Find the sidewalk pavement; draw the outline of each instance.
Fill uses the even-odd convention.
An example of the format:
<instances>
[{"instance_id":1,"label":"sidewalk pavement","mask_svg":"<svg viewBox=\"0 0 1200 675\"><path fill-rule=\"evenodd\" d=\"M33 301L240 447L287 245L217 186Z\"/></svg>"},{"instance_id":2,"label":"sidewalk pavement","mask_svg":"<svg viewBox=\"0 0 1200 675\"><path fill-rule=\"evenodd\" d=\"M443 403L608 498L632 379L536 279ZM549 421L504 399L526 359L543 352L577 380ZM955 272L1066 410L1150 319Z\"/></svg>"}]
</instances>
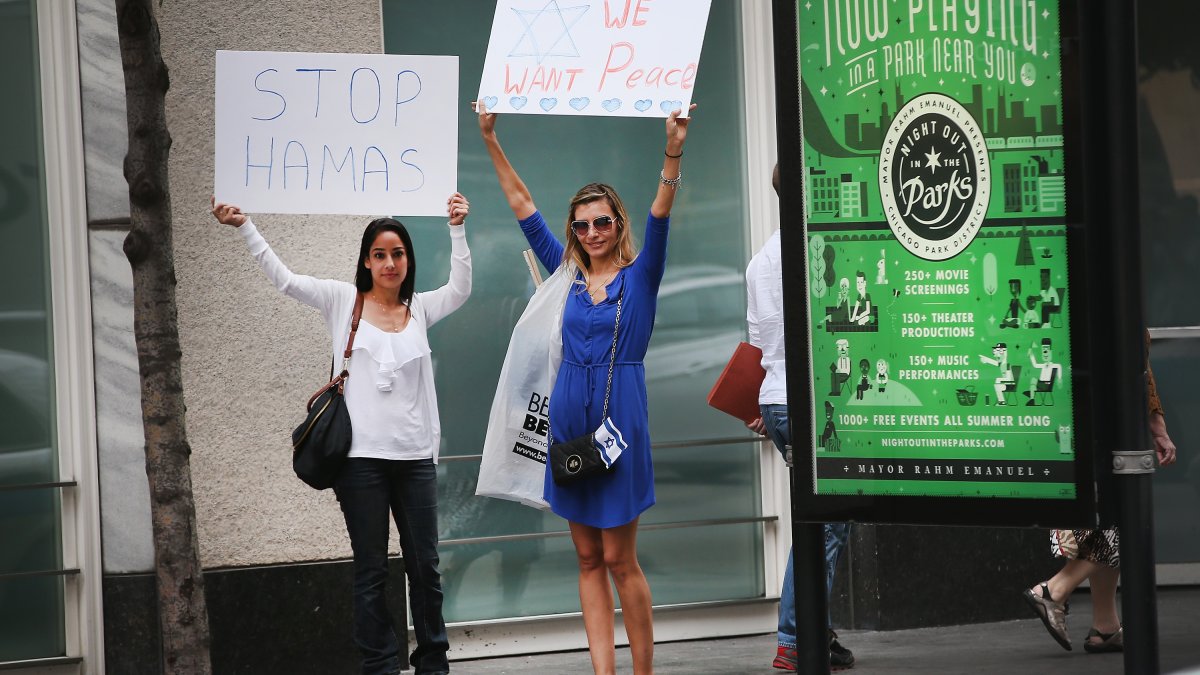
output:
<instances>
[{"instance_id":1,"label":"sidewalk pavement","mask_svg":"<svg viewBox=\"0 0 1200 675\"><path fill-rule=\"evenodd\" d=\"M1089 626L1091 603L1087 592L1078 592L1072 597L1068 625L1076 644L1070 653L1057 645L1037 618L994 623L894 631L839 631L841 643L853 651L858 661L848 675L933 675L937 674L1028 675L1119 675L1124 672L1123 654L1088 654L1082 650L1082 640ZM777 640L773 634L655 644L655 672L659 675L747 675L784 673L771 667ZM1158 599L1161 673L1200 673L1200 588L1160 589ZM455 675L568 675L593 673L586 650L551 654L457 661L451 664ZM628 648L617 649L617 667L619 673L632 673Z\"/></svg>"}]
</instances>

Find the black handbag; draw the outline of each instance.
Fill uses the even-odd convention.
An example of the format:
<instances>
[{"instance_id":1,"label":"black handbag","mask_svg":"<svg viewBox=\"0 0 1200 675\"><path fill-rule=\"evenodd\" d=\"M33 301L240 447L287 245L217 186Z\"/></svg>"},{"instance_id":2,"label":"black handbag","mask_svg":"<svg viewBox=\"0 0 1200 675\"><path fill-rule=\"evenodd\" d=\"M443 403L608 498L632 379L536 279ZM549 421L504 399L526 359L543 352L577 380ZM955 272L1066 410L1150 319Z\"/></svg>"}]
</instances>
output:
<instances>
[{"instance_id":1,"label":"black handbag","mask_svg":"<svg viewBox=\"0 0 1200 675\"><path fill-rule=\"evenodd\" d=\"M548 431L549 450L548 454L553 481L559 485L566 485L588 477L607 473L610 468L595 440L594 433L589 433L562 443L554 443L552 429ZM618 298L613 335L601 423L608 418L607 414L615 359L615 351L623 298L623 291Z\"/></svg>"},{"instance_id":2,"label":"black handbag","mask_svg":"<svg viewBox=\"0 0 1200 675\"><path fill-rule=\"evenodd\" d=\"M358 292L356 299L341 372L334 377L331 366L331 380L308 400L306 419L292 432L293 452L293 469L299 478L314 489L323 490L333 486L349 452L352 436L351 420L344 398L344 386L349 374L348 366L363 307L364 295Z\"/></svg>"}]
</instances>

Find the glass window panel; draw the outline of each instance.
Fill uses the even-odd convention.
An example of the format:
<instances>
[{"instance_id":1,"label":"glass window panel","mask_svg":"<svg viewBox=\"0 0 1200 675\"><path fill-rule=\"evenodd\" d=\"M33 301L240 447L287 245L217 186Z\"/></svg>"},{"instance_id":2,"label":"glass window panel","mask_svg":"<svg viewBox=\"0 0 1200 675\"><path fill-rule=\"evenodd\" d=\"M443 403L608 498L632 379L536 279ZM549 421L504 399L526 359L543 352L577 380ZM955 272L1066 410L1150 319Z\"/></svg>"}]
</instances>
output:
<instances>
[{"instance_id":1,"label":"glass window panel","mask_svg":"<svg viewBox=\"0 0 1200 675\"><path fill-rule=\"evenodd\" d=\"M671 523L702 520L758 517L761 512L761 500L758 478L758 447L756 443L690 447L675 447L656 449L654 457L655 473L656 505L642 516L641 523Z\"/></svg>"},{"instance_id":2,"label":"glass window panel","mask_svg":"<svg viewBox=\"0 0 1200 675\"><path fill-rule=\"evenodd\" d=\"M704 398L745 332L746 197L743 186L744 128L741 98L740 4L716 1L709 18L695 98L699 108L684 160L685 181L674 208L668 263L646 365L652 436L655 443L751 436L740 422L708 407ZM474 289L469 304L431 329L443 438L443 458L480 453L495 385L513 327L533 289L520 252L528 247L501 193L468 102L476 95L494 14L473 0L420 3L383 0L385 51L406 54L457 54L460 58L459 189L473 202L467 230L474 258ZM661 166L662 120L615 118L507 115L497 125L505 148L553 229L563 234L566 203L582 184L596 179L614 185L626 201L639 240ZM457 621L578 611L575 556L569 538L443 546L447 620ZM640 551L658 603L758 597L762 588L762 524L645 532L639 535ZM760 509L757 451L750 444L655 450L658 504L642 521L647 523L758 516ZM556 516L503 501L473 497L479 461L450 461L440 465L440 521L442 539L564 531L567 523ZM403 218L412 231L419 265L417 289L430 289L445 282L450 249L443 218ZM526 575L536 567L539 584L530 589Z\"/></svg>"},{"instance_id":3,"label":"glass window panel","mask_svg":"<svg viewBox=\"0 0 1200 675\"><path fill-rule=\"evenodd\" d=\"M1200 377L1200 339L1155 340L1150 353L1158 391L1162 400L1169 434L1180 450L1176 464L1161 468L1154 474L1154 516L1157 561L1161 563L1200 562L1200 521L1195 516L1200 510L1200 455L1193 450L1200 446L1200 430L1194 422L1194 412L1200 405L1200 392L1193 385Z\"/></svg>"},{"instance_id":4,"label":"glass window panel","mask_svg":"<svg viewBox=\"0 0 1200 675\"><path fill-rule=\"evenodd\" d=\"M7 104L0 107L0 240L5 241L0 250L0 296L0 485L17 485L57 480L50 339L47 240L44 203L44 171L40 117L35 0L0 2L0 90L7 94ZM0 661L61 655L65 652L62 577L25 577L0 580ZM0 574L59 569L61 565L59 490L55 489L0 490Z\"/></svg>"},{"instance_id":5,"label":"glass window panel","mask_svg":"<svg viewBox=\"0 0 1200 675\"><path fill-rule=\"evenodd\" d=\"M0 579L0 662L49 657L65 655L65 629L62 608L64 601L64 578L60 576L45 577L28 577L9 579Z\"/></svg>"},{"instance_id":6,"label":"glass window panel","mask_svg":"<svg viewBox=\"0 0 1200 675\"><path fill-rule=\"evenodd\" d=\"M1173 2L1169 0L1144 0L1139 3L1139 58L1141 67L1139 93L1140 208L1143 231L1143 261L1146 279L1146 317L1151 326L1200 325L1200 296L1184 291L1194 287L1194 265L1200 257L1200 129L1195 122L1200 116L1200 54L1191 31L1200 23L1200 4Z\"/></svg>"},{"instance_id":7,"label":"glass window panel","mask_svg":"<svg viewBox=\"0 0 1200 675\"><path fill-rule=\"evenodd\" d=\"M576 557L569 537L563 536L537 540L445 545L440 551L444 590L444 611L447 622L464 622L509 617L535 616L579 611ZM759 598L765 593L760 525L758 523L644 531L639 533L639 559L653 593L656 605L693 602Z\"/></svg>"}]
</instances>

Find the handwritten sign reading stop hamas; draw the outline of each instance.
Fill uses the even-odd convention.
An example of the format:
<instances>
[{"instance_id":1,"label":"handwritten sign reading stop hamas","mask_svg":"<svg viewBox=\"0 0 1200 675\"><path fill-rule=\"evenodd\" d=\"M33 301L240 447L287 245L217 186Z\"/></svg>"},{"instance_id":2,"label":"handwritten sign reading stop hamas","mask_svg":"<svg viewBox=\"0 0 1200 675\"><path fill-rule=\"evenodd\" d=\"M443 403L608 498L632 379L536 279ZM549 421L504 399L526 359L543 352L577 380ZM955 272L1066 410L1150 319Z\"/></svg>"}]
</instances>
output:
<instances>
[{"instance_id":1,"label":"handwritten sign reading stop hamas","mask_svg":"<svg viewBox=\"0 0 1200 675\"><path fill-rule=\"evenodd\" d=\"M677 108L686 112L691 101L711 0L498 0L478 97L492 111L506 113L618 116L665 117Z\"/></svg>"},{"instance_id":2,"label":"handwritten sign reading stop hamas","mask_svg":"<svg viewBox=\"0 0 1200 675\"><path fill-rule=\"evenodd\" d=\"M446 197L455 190L457 179L458 58L451 56L407 56L395 55L217 51L216 60L215 194L218 200L239 205L246 212L389 215L444 215Z\"/></svg>"}]
</instances>

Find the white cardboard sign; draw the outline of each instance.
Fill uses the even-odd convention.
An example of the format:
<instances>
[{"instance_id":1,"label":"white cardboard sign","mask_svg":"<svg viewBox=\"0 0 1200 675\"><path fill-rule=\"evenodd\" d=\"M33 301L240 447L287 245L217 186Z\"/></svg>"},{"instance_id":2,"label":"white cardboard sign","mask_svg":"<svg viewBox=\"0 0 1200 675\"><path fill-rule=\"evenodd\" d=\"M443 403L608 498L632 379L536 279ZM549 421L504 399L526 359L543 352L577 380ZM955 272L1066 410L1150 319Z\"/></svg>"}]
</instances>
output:
<instances>
[{"instance_id":1,"label":"white cardboard sign","mask_svg":"<svg viewBox=\"0 0 1200 675\"><path fill-rule=\"evenodd\" d=\"M220 201L237 205L248 213L285 213L389 215L445 215L446 199L457 187L458 57L450 56L220 51L216 53L215 197Z\"/></svg>"},{"instance_id":2,"label":"white cardboard sign","mask_svg":"<svg viewBox=\"0 0 1200 675\"><path fill-rule=\"evenodd\" d=\"M498 0L477 100L483 101L490 111L505 113L655 117L666 117L674 109L683 109L685 117L692 97L711 0Z\"/></svg>"}]
</instances>

